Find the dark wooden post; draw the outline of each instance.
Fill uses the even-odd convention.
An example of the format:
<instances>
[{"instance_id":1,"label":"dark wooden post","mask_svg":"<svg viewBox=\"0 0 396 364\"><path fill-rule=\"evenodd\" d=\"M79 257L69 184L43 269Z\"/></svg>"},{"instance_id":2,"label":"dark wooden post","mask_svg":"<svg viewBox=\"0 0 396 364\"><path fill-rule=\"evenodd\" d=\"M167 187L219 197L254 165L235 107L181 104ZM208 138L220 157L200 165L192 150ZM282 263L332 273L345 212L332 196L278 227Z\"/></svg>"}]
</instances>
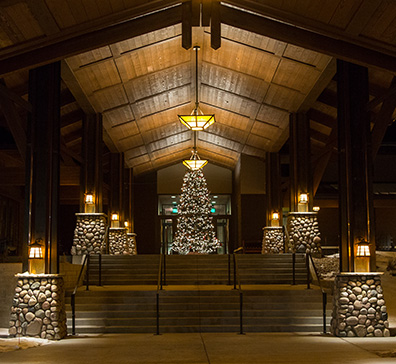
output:
<instances>
[{"instance_id":1,"label":"dark wooden post","mask_svg":"<svg viewBox=\"0 0 396 364\"><path fill-rule=\"evenodd\" d=\"M29 97L33 110L29 115L28 124L26 170L26 186L25 234L28 245L40 238L45 244L45 273L59 273L57 246L58 242L59 177L60 139L60 61L29 71ZM22 266L25 272L28 268L27 254Z\"/></svg>"},{"instance_id":2,"label":"dark wooden post","mask_svg":"<svg viewBox=\"0 0 396 364\"><path fill-rule=\"evenodd\" d=\"M266 226L270 226L272 219L272 212L277 211L279 214L280 226L282 219L282 206L281 185L281 181L280 160L279 153L266 153L266 185L267 217Z\"/></svg>"},{"instance_id":3,"label":"dark wooden post","mask_svg":"<svg viewBox=\"0 0 396 364\"><path fill-rule=\"evenodd\" d=\"M123 153L111 153L110 160L110 193L109 214L116 212L119 214L119 218L120 222L124 220L124 215L123 211L124 203L123 205L124 191L124 157Z\"/></svg>"},{"instance_id":4,"label":"dark wooden post","mask_svg":"<svg viewBox=\"0 0 396 364\"><path fill-rule=\"evenodd\" d=\"M93 193L95 205L95 213L103 212L103 171L102 167L103 163L103 135L102 116L99 114L84 115L83 124L82 153L84 162L82 167L81 180L80 211L84 213L84 197L86 193Z\"/></svg>"},{"instance_id":5,"label":"dark wooden post","mask_svg":"<svg viewBox=\"0 0 396 364\"><path fill-rule=\"evenodd\" d=\"M339 187L340 235L340 270L346 272L354 272L354 259L356 251L356 243L363 239L370 243L371 259L371 270L375 272L375 242L373 216L372 171L372 157L370 145L370 120L369 115L365 108L369 100L368 77L368 72L367 68L338 60L337 65L338 122Z\"/></svg>"},{"instance_id":6,"label":"dark wooden post","mask_svg":"<svg viewBox=\"0 0 396 364\"><path fill-rule=\"evenodd\" d=\"M312 211L313 202L310 151L309 121L307 115L304 113L292 113L290 116L290 133L289 138L290 160L290 212L297 212L298 210L299 195L302 193L308 193L308 211Z\"/></svg>"},{"instance_id":7,"label":"dark wooden post","mask_svg":"<svg viewBox=\"0 0 396 364\"><path fill-rule=\"evenodd\" d=\"M130 232L134 232L134 226L133 201L133 169L131 168L127 168L129 169L125 169L124 174L125 181L124 182L124 190L123 209L125 217L125 220L129 222L129 230Z\"/></svg>"}]
</instances>

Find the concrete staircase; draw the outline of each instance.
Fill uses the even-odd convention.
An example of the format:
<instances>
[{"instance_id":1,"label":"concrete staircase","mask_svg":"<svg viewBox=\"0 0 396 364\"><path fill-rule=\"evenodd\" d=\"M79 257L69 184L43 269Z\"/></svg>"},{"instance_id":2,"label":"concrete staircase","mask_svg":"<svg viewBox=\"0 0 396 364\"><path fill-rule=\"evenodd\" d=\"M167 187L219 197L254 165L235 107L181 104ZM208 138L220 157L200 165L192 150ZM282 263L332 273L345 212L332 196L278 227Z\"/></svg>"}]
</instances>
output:
<instances>
[{"instance_id":1,"label":"concrete staircase","mask_svg":"<svg viewBox=\"0 0 396 364\"><path fill-rule=\"evenodd\" d=\"M160 332L240 332L240 293L228 284L228 257L214 255L192 256L167 256L167 284L159 294L160 320ZM103 256L102 279L103 287L92 286L89 292L83 286L76 295L76 333L156 333L156 287L158 272L159 256ZM243 332L320 332L322 328L322 300L320 291L316 289L307 290L303 285L291 286L291 255L282 256L244 255L237 256L243 292ZM303 257L299 256L296 261L297 283L301 283L307 278ZM98 269L96 256L91 262L90 276L91 282L96 283ZM67 296L68 326L71 332L70 298ZM233 276L231 259L231 282Z\"/></svg>"}]
</instances>

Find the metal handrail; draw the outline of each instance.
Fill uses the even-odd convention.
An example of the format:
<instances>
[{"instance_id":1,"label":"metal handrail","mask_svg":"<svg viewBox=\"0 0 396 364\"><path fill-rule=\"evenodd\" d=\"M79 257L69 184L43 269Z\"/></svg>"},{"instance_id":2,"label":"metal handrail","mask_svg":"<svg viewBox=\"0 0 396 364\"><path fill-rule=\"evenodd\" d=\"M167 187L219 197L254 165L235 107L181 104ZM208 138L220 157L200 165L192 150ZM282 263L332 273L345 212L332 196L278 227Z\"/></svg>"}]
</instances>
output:
<instances>
[{"instance_id":1,"label":"metal handrail","mask_svg":"<svg viewBox=\"0 0 396 364\"><path fill-rule=\"evenodd\" d=\"M313 275L316 277L313 277L318 283L320 289L322 293L322 304L323 326L323 333L326 334L326 313L327 297L327 293L323 287L321 283L321 280L317 272L317 270L311 254L307 253L306 255L307 271L307 286L308 290L310 288L309 283L309 278L311 274L310 265L312 265L312 269Z\"/></svg>"},{"instance_id":2,"label":"metal handrail","mask_svg":"<svg viewBox=\"0 0 396 364\"><path fill-rule=\"evenodd\" d=\"M234 272L234 289L236 289L236 286L238 282L238 287L240 302L240 330L239 334L243 335L243 293L241 285L239 271L236 256L237 252L238 254L241 250L243 251L242 247L239 248L234 250L233 254Z\"/></svg>"},{"instance_id":3,"label":"metal handrail","mask_svg":"<svg viewBox=\"0 0 396 364\"><path fill-rule=\"evenodd\" d=\"M72 335L75 335L75 298L76 294L82 275L86 262L87 264L87 274L89 270L89 254L85 255L82 266L80 270L78 278L74 289L71 295L71 299L72 317ZM86 290L89 290L89 274L88 276Z\"/></svg>"},{"instance_id":4,"label":"metal handrail","mask_svg":"<svg viewBox=\"0 0 396 364\"><path fill-rule=\"evenodd\" d=\"M159 293L163 288L163 281L162 277L163 269L163 265L164 255L162 254L160 254L159 268L158 273L157 287L156 294L156 335L160 335L159 328Z\"/></svg>"}]
</instances>

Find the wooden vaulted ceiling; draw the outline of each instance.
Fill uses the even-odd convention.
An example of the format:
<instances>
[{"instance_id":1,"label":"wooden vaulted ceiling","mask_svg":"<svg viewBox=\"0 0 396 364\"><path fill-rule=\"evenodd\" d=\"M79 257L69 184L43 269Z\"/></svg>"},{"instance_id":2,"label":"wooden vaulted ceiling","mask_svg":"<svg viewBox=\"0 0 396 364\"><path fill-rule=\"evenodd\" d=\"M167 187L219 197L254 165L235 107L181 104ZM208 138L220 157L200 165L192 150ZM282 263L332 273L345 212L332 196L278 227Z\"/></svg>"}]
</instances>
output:
<instances>
[{"instance_id":1,"label":"wooden vaulted ceiling","mask_svg":"<svg viewBox=\"0 0 396 364\"><path fill-rule=\"evenodd\" d=\"M62 157L66 165L81 161L80 154L82 120L84 113L102 113L105 142L111 152L124 152L126 164L139 174L177 163L189 156L193 143L193 134L177 121L177 114L189 114L195 105L195 53L182 47L182 20L186 16L180 1L84 0L5 0L0 3L0 74L4 81L0 85L1 105L4 117L0 124L7 125L15 138L22 145L27 105L22 104L27 98L28 69L57 60L62 60ZM215 51L211 46L211 27L193 27L192 44L200 46L198 87L200 105L204 113L215 113L217 122L206 131L198 133L197 148L201 156L218 165L233 168L241 153L264 158L266 152L278 152L288 138L288 121L290 112L309 112L312 148L318 178L335 145L336 139L336 57L369 67L372 119L380 139L394 112L395 104L386 96L394 95L393 74L396 70L396 3L376 0L360 0L248 1L225 1L218 5L209 0L193 1L191 10L202 1L204 9L217 8L221 23L221 47ZM2 151L4 164L11 163L18 156ZM20 128L11 125L15 117ZM11 105L17 105L10 116Z\"/></svg>"}]
</instances>

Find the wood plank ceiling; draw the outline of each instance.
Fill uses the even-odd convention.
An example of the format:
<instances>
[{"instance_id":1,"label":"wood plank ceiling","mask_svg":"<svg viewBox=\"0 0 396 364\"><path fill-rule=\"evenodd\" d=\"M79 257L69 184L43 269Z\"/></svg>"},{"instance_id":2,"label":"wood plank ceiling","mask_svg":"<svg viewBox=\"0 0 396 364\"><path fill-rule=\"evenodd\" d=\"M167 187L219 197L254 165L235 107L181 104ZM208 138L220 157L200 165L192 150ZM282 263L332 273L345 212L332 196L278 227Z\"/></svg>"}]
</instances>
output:
<instances>
[{"instance_id":1,"label":"wood plank ceiling","mask_svg":"<svg viewBox=\"0 0 396 364\"><path fill-rule=\"evenodd\" d=\"M215 164L233 169L242 153L265 159L265 152L278 152L288 138L288 119L291 112L309 112L311 129L312 148L317 163L330 146L334 147L336 118L335 56L351 58L346 49L335 49L329 40L329 45L312 42L316 35L349 41L351 45L369 50L366 55L357 53L356 62L370 67L371 99L381 96L391 86L392 72L380 69L377 52L386 57L396 57L396 3L386 1L351 0L347 2L341 0L269 1L242 1L224 1L222 11L224 21L221 27L221 47L215 50L210 47L210 27L193 27L193 45L200 45L198 86L200 106L205 113L215 113L217 122L206 131L198 133L197 148L200 156ZM105 132L105 141L111 152L124 152L127 166L133 168L136 175L177 163L188 157L193 144L193 135L177 119L177 114L189 114L194 107L195 91L195 55L192 49L186 50L181 47L181 23L150 31L142 30L139 35L130 38L125 35L111 38L121 40L98 47L84 44L84 34L121 24L131 18L142 19L144 14L153 14L159 18L162 11L173 11L179 6L177 1L140 1L10 0L0 2L0 70L8 90L27 99L28 68L58 59L63 59L62 118L62 132L63 160L66 165L78 161L83 113L102 113ZM261 24L254 32L249 28L255 25L232 17L234 11L247 17L255 15L244 10L258 14L257 21L279 21L280 26L294 26L297 33L283 32L273 34ZM29 49L37 53L37 58L20 59L22 69L4 72L1 68L2 62L23 56ZM83 39L76 46L40 54L40 49L79 37ZM302 29L312 32L313 38L303 40L295 36ZM373 123L382 106L380 101L373 110ZM101 42L91 39L95 45Z\"/></svg>"}]
</instances>

